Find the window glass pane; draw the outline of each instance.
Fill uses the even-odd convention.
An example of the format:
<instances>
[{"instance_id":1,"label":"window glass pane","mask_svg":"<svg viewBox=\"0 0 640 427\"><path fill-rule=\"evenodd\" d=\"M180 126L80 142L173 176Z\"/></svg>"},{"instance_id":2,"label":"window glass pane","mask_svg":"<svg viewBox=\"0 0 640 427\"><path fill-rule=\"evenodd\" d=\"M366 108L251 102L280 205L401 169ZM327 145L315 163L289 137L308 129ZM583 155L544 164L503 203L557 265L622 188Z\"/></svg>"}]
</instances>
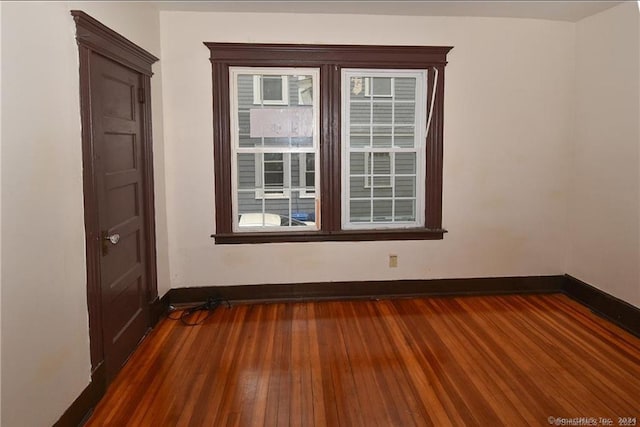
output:
<instances>
[{"instance_id":1,"label":"window glass pane","mask_svg":"<svg viewBox=\"0 0 640 427\"><path fill-rule=\"evenodd\" d=\"M248 109L246 110L239 110L238 115L238 125L239 129L238 132L241 137L249 137L250 133L250 114Z\"/></svg>"},{"instance_id":2,"label":"window glass pane","mask_svg":"<svg viewBox=\"0 0 640 427\"><path fill-rule=\"evenodd\" d=\"M301 162L301 158L305 154L291 154L290 157L290 180L289 180L291 188L299 188L304 186L304 179L302 176L304 172L304 166Z\"/></svg>"},{"instance_id":3,"label":"window glass pane","mask_svg":"<svg viewBox=\"0 0 640 427\"><path fill-rule=\"evenodd\" d=\"M391 90L392 86L392 78L386 77L365 77L365 95L373 97L390 97L392 94Z\"/></svg>"},{"instance_id":4,"label":"window glass pane","mask_svg":"<svg viewBox=\"0 0 640 427\"><path fill-rule=\"evenodd\" d=\"M352 198L360 198L371 197L371 190L369 186L365 186L365 179L364 175L359 177L350 177L350 194Z\"/></svg>"},{"instance_id":5,"label":"window glass pane","mask_svg":"<svg viewBox=\"0 0 640 427\"><path fill-rule=\"evenodd\" d=\"M282 76L262 76L262 97L263 101L283 101L283 80Z\"/></svg>"},{"instance_id":6,"label":"window glass pane","mask_svg":"<svg viewBox=\"0 0 640 427\"><path fill-rule=\"evenodd\" d=\"M367 199L368 200L350 200L350 222L371 222L371 200Z\"/></svg>"},{"instance_id":7,"label":"window glass pane","mask_svg":"<svg viewBox=\"0 0 640 427\"><path fill-rule=\"evenodd\" d=\"M363 77L357 76L350 78L349 89L349 95L352 100L366 100L365 94L364 81Z\"/></svg>"},{"instance_id":8,"label":"window glass pane","mask_svg":"<svg viewBox=\"0 0 640 427\"><path fill-rule=\"evenodd\" d=\"M237 195L238 205L238 213L241 219L244 214L261 214L263 207L263 198L257 198L255 189L250 191L238 191ZM258 221L262 222L262 216L251 218L250 219L250 215L244 217L244 225L241 221L240 225L246 226L248 221L254 222Z\"/></svg>"},{"instance_id":9,"label":"window glass pane","mask_svg":"<svg viewBox=\"0 0 640 427\"><path fill-rule=\"evenodd\" d=\"M306 187L306 191L311 191L311 192L315 191L315 153L309 153L304 155L305 167L305 172L303 185Z\"/></svg>"},{"instance_id":10,"label":"window glass pane","mask_svg":"<svg viewBox=\"0 0 640 427\"><path fill-rule=\"evenodd\" d=\"M313 153L309 153L305 155L306 165L306 169L309 173L309 171L314 171L315 169L315 154Z\"/></svg>"},{"instance_id":11,"label":"window glass pane","mask_svg":"<svg viewBox=\"0 0 640 427\"><path fill-rule=\"evenodd\" d=\"M308 191L315 191L315 172L306 172L305 179L306 179L305 184L307 192Z\"/></svg>"},{"instance_id":12,"label":"window glass pane","mask_svg":"<svg viewBox=\"0 0 640 427\"><path fill-rule=\"evenodd\" d=\"M361 174L365 174L365 153L361 152L352 152L350 155L350 171L352 175ZM367 157L368 161L369 159L368 155Z\"/></svg>"},{"instance_id":13,"label":"window glass pane","mask_svg":"<svg viewBox=\"0 0 640 427\"><path fill-rule=\"evenodd\" d=\"M375 177L374 175L373 180L374 185L373 190L373 198L391 198L393 195L393 190L390 184L390 177Z\"/></svg>"},{"instance_id":14,"label":"window glass pane","mask_svg":"<svg viewBox=\"0 0 640 427\"><path fill-rule=\"evenodd\" d=\"M415 176L404 177L397 176L395 179L395 197L416 197L416 180Z\"/></svg>"},{"instance_id":15,"label":"window glass pane","mask_svg":"<svg viewBox=\"0 0 640 427\"><path fill-rule=\"evenodd\" d=\"M262 139L260 138L252 138L247 135L240 135L239 138L239 146L242 147L258 147L262 145Z\"/></svg>"},{"instance_id":16,"label":"window glass pane","mask_svg":"<svg viewBox=\"0 0 640 427\"><path fill-rule=\"evenodd\" d=\"M404 148L409 148L414 147L415 142L414 127L412 126L395 126L394 131L394 146Z\"/></svg>"},{"instance_id":17,"label":"window glass pane","mask_svg":"<svg viewBox=\"0 0 640 427\"><path fill-rule=\"evenodd\" d=\"M296 76L278 75L264 75L256 72L255 74L238 74L236 87L237 101L237 115L238 147L247 147L264 146L271 147L313 147L314 139L313 77L309 75Z\"/></svg>"},{"instance_id":18,"label":"window glass pane","mask_svg":"<svg viewBox=\"0 0 640 427\"><path fill-rule=\"evenodd\" d=\"M288 220L290 216L290 199L287 197L283 197L279 198L271 198L265 199L265 212L269 214L276 215L278 216L278 223L272 225L288 225Z\"/></svg>"},{"instance_id":19,"label":"window glass pane","mask_svg":"<svg viewBox=\"0 0 640 427\"><path fill-rule=\"evenodd\" d=\"M395 221L415 221L415 200L396 200L394 208L394 217Z\"/></svg>"},{"instance_id":20,"label":"window glass pane","mask_svg":"<svg viewBox=\"0 0 640 427\"><path fill-rule=\"evenodd\" d=\"M254 79L253 75L242 74L237 76L237 104L240 110L248 111L248 109L254 105Z\"/></svg>"},{"instance_id":21,"label":"window glass pane","mask_svg":"<svg viewBox=\"0 0 640 427\"><path fill-rule=\"evenodd\" d=\"M376 96L380 95L381 96L391 96L391 83L392 79L388 78L374 77L373 80L373 95Z\"/></svg>"},{"instance_id":22,"label":"window glass pane","mask_svg":"<svg viewBox=\"0 0 640 427\"><path fill-rule=\"evenodd\" d=\"M291 226L295 227L306 226L316 226L315 221L316 217L315 206L316 206L315 199L316 198L310 197L303 198L303 192L296 191L292 191L291 202Z\"/></svg>"},{"instance_id":23,"label":"window glass pane","mask_svg":"<svg viewBox=\"0 0 640 427\"><path fill-rule=\"evenodd\" d=\"M369 127L371 120L371 107L370 103L366 102L367 103L353 103L350 110L350 120L352 125L363 124Z\"/></svg>"},{"instance_id":24,"label":"window glass pane","mask_svg":"<svg viewBox=\"0 0 640 427\"><path fill-rule=\"evenodd\" d=\"M407 174L416 174L416 153L395 153L395 171L396 175Z\"/></svg>"},{"instance_id":25,"label":"window glass pane","mask_svg":"<svg viewBox=\"0 0 640 427\"><path fill-rule=\"evenodd\" d=\"M392 123L392 103L390 102L374 101L373 106L373 124L378 124L388 125Z\"/></svg>"},{"instance_id":26,"label":"window glass pane","mask_svg":"<svg viewBox=\"0 0 640 427\"><path fill-rule=\"evenodd\" d=\"M399 124L415 124L415 103L396 103L394 113L394 123Z\"/></svg>"},{"instance_id":27,"label":"window glass pane","mask_svg":"<svg viewBox=\"0 0 640 427\"><path fill-rule=\"evenodd\" d=\"M385 126L377 126L373 128L373 147L379 148L382 147L392 147L392 128Z\"/></svg>"},{"instance_id":28,"label":"window glass pane","mask_svg":"<svg viewBox=\"0 0 640 427\"><path fill-rule=\"evenodd\" d=\"M380 190L389 189L389 191L374 191L374 195L381 196L387 194L389 195L384 197L391 197L391 176L377 176L373 175L372 179L374 190Z\"/></svg>"},{"instance_id":29,"label":"window glass pane","mask_svg":"<svg viewBox=\"0 0 640 427\"><path fill-rule=\"evenodd\" d=\"M381 200L373 199L373 222L392 222L392 201L387 199L385 200Z\"/></svg>"},{"instance_id":30,"label":"window glass pane","mask_svg":"<svg viewBox=\"0 0 640 427\"><path fill-rule=\"evenodd\" d=\"M238 189L254 189L258 186L261 186L261 181L258 174L256 177L256 155L252 153L238 155L237 165L238 183Z\"/></svg>"},{"instance_id":31,"label":"window glass pane","mask_svg":"<svg viewBox=\"0 0 640 427\"><path fill-rule=\"evenodd\" d=\"M391 174L391 153L373 153L373 174L377 175L380 174Z\"/></svg>"},{"instance_id":32,"label":"window glass pane","mask_svg":"<svg viewBox=\"0 0 640 427\"><path fill-rule=\"evenodd\" d=\"M285 181L284 178L284 155L281 153L264 153L263 170L263 179L265 191L267 194L272 193L283 193Z\"/></svg>"},{"instance_id":33,"label":"window glass pane","mask_svg":"<svg viewBox=\"0 0 640 427\"><path fill-rule=\"evenodd\" d=\"M410 101L415 100L416 79L414 78L396 77L394 80L394 98L397 100L406 100Z\"/></svg>"},{"instance_id":34,"label":"window glass pane","mask_svg":"<svg viewBox=\"0 0 640 427\"><path fill-rule=\"evenodd\" d=\"M365 127L359 126L352 126L350 131L350 135L349 146L357 148L370 146L371 140L371 130L369 126Z\"/></svg>"},{"instance_id":35,"label":"window glass pane","mask_svg":"<svg viewBox=\"0 0 640 427\"><path fill-rule=\"evenodd\" d=\"M313 83L312 76L308 75L300 75L302 76L297 76L293 79L291 79L291 85L294 86L294 93L297 97L298 103L300 105L311 105L313 100Z\"/></svg>"}]
</instances>

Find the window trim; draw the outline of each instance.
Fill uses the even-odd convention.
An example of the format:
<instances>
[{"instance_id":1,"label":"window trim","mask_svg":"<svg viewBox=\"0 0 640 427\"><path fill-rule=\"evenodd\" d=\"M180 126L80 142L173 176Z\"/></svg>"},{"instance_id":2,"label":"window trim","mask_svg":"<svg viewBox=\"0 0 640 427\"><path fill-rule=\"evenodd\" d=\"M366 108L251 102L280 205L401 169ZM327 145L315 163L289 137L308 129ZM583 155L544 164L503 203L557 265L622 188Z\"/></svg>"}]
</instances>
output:
<instances>
[{"instance_id":1,"label":"window trim","mask_svg":"<svg viewBox=\"0 0 640 427\"><path fill-rule=\"evenodd\" d=\"M213 101L213 113L215 201L215 219L216 231L213 235L216 244L327 241L417 240L441 239L446 231L442 227L442 176L444 84L447 53L453 48L445 46L386 46L216 43L204 42L210 51L214 92ZM316 164L320 169L320 197L323 202L317 211L321 217L321 229L317 231L288 233L233 233L231 165L229 86L229 67L320 67L320 160ZM425 226L411 229L376 230L341 230L341 181L333 171L340 171L341 160L340 137L340 73L342 68L427 69L427 99L431 99L431 91L436 90L430 129L425 142L426 161ZM434 88L435 69L438 77Z\"/></svg>"}]
</instances>

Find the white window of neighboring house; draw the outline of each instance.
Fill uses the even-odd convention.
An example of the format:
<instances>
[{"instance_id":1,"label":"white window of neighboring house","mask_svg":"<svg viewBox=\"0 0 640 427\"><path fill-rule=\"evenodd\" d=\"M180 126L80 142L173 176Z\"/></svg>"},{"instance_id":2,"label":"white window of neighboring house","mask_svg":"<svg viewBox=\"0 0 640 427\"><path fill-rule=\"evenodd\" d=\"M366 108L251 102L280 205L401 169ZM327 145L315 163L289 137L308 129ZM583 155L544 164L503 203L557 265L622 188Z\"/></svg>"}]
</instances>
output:
<instances>
[{"instance_id":1,"label":"white window of neighboring house","mask_svg":"<svg viewBox=\"0 0 640 427\"><path fill-rule=\"evenodd\" d=\"M315 198L315 167L316 163L314 154L300 154L299 160L300 182L304 188L301 192L300 198Z\"/></svg>"},{"instance_id":2,"label":"white window of neighboring house","mask_svg":"<svg viewBox=\"0 0 640 427\"><path fill-rule=\"evenodd\" d=\"M426 72L422 70L390 70L342 69L342 229L377 229L419 227L424 225L425 141L427 92L426 87Z\"/></svg>"},{"instance_id":3,"label":"white window of neighboring house","mask_svg":"<svg viewBox=\"0 0 640 427\"><path fill-rule=\"evenodd\" d=\"M364 187L369 189L372 185L376 188L390 188L392 187L390 174L380 173L378 172L384 172L390 170L391 154L387 152L365 152L364 165L364 175L365 173ZM376 178L374 181L374 171L376 171Z\"/></svg>"},{"instance_id":4,"label":"white window of neighboring house","mask_svg":"<svg viewBox=\"0 0 640 427\"><path fill-rule=\"evenodd\" d=\"M268 231L302 231L317 230L321 224L316 220L320 193L315 177L319 155L319 100L312 95L318 93L319 70L314 68L229 67L230 89L230 125L233 232ZM293 98L302 91L308 103L301 103L284 95L291 92ZM269 82L279 82L267 96L266 88ZM256 103L256 93L261 96L260 103ZM275 224L275 217L280 217L280 224ZM277 93L282 95L276 103ZM304 222L296 218L305 218Z\"/></svg>"},{"instance_id":5,"label":"white window of neighboring house","mask_svg":"<svg viewBox=\"0 0 640 427\"><path fill-rule=\"evenodd\" d=\"M364 97L393 98L393 86L391 83L391 78L385 77L364 77Z\"/></svg>"},{"instance_id":6,"label":"white window of neighboring house","mask_svg":"<svg viewBox=\"0 0 640 427\"><path fill-rule=\"evenodd\" d=\"M288 198L290 194L289 190L290 186L290 155L283 153L257 153L254 155L255 161L255 184L256 188L255 197L260 198L264 197L269 198Z\"/></svg>"},{"instance_id":7,"label":"white window of neighboring house","mask_svg":"<svg viewBox=\"0 0 640 427\"><path fill-rule=\"evenodd\" d=\"M253 103L260 105L286 105L289 103L288 88L288 75L275 75L265 74L263 75L253 75Z\"/></svg>"}]
</instances>

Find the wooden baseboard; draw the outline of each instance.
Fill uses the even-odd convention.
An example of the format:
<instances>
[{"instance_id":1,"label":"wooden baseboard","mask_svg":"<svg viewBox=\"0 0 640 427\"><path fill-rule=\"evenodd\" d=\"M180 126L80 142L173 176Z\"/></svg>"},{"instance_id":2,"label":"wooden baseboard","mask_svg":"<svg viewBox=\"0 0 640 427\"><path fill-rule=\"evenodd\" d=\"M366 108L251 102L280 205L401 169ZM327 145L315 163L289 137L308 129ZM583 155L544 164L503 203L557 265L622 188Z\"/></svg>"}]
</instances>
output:
<instances>
[{"instance_id":1,"label":"wooden baseboard","mask_svg":"<svg viewBox=\"0 0 640 427\"><path fill-rule=\"evenodd\" d=\"M640 309L605 292L576 278L566 274L562 291L570 297L591 309L593 312L605 318L636 336L640 337Z\"/></svg>"},{"instance_id":2,"label":"wooden baseboard","mask_svg":"<svg viewBox=\"0 0 640 427\"><path fill-rule=\"evenodd\" d=\"M285 284L251 285L178 288L171 289L166 296L170 304L196 303L205 301L209 298L219 298L234 302L256 302L301 301L339 299L372 299L402 297L458 295L476 295L530 293L545 293L562 292L564 276L528 276L522 277L477 278L418 280L347 282L338 282Z\"/></svg>"},{"instance_id":3,"label":"wooden baseboard","mask_svg":"<svg viewBox=\"0 0 640 427\"><path fill-rule=\"evenodd\" d=\"M54 425L54 427L74 427L83 425L88 419L94 408L103 396L106 390L106 373L104 368L104 364L100 364L94 371L91 376L91 382L75 400L58 421Z\"/></svg>"}]
</instances>

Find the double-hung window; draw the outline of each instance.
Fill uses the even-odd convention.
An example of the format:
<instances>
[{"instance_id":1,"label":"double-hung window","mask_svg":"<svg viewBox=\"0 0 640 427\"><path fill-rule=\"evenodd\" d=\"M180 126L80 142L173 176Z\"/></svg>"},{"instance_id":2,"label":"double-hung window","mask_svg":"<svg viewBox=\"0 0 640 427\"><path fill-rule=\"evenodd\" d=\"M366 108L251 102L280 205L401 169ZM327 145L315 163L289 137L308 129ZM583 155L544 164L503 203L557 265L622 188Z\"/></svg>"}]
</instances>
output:
<instances>
[{"instance_id":1,"label":"double-hung window","mask_svg":"<svg viewBox=\"0 0 640 427\"><path fill-rule=\"evenodd\" d=\"M216 216L215 243L252 243L304 241L441 239L445 231L442 227L442 158L444 83L447 47L315 45L284 45L205 43L210 48L213 74L214 137Z\"/></svg>"},{"instance_id":2,"label":"double-hung window","mask_svg":"<svg viewBox=\"0 0 640 427\"><path fill-rule=\"evenodd\" d=\"M426 72L418 70L384 70L342 69L342 76L342 193L342 228L347 229L382 229L420 227L424 225L423 207L424 199L419 196L423 191L425 181L424 148L426 124Z\"/></svg>"},{"instance_id":3,"label":"double-hung window","mask_svg":"<svg viewBox=\"0 0 640 427\"><path fill-rule=\"evenodd\" d=\"M313 95L317 91L319 72L318 68L293 68L229 67L230 102L230 141L232 156L232 197L233 231L237 233L255 231L319 230L316 220L320 192L316 191L314 178L305 171L315 172L319 143L319 102ZM277 82L267 95L267 82ZM298 99L301 95L305 96L304 104Z\"/></svg>"}]
</instances>

